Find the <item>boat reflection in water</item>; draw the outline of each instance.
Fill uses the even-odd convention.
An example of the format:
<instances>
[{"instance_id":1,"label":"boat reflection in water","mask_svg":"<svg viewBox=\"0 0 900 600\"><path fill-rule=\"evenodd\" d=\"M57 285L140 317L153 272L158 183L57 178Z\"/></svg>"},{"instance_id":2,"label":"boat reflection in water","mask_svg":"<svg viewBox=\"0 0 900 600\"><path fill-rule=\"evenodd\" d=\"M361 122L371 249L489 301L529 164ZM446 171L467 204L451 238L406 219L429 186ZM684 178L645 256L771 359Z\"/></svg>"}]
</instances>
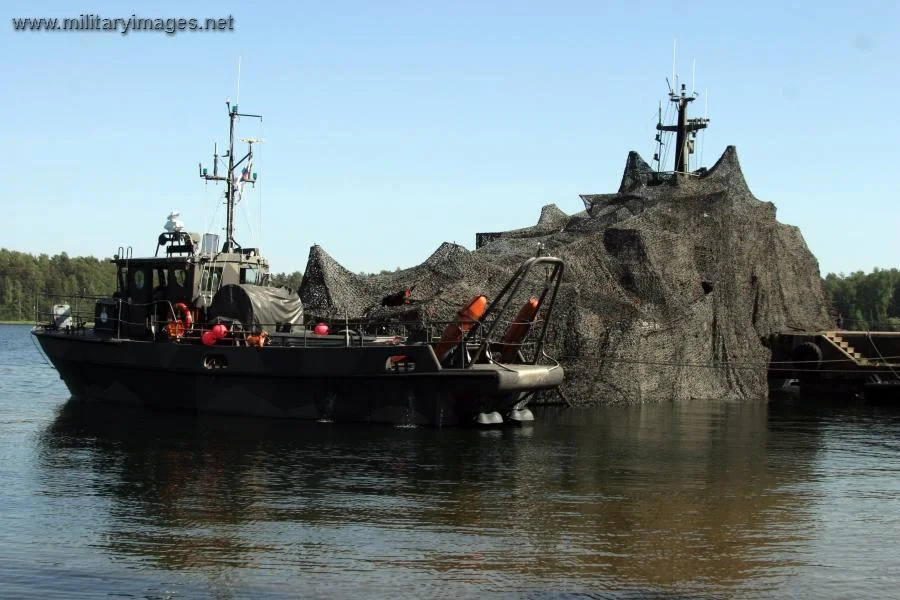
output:
<instances>
[{"instance_id":1,"label":"boat reflection in water","mask_svg":"<svg viewBox=\"0 0 900 600\"><path fill-rule=\"evenodd\" d=\"M41 473L46 485L78 499L93 498L101 533L92 542L115 560L140 569L179 571L189 582L216 585L230 593L377 594L473 594L494 591L530 593L615 591L621 593L751 594L778 589L801 560L814 522L808 486L820 442L816 423L783 427L771 422L767 406L698 403L586 410L543 410L536 426L494 430L375 427L203 416L192 419L119 407L97 407L69 402L42 437Z\"/></svg>"}]
</instances>

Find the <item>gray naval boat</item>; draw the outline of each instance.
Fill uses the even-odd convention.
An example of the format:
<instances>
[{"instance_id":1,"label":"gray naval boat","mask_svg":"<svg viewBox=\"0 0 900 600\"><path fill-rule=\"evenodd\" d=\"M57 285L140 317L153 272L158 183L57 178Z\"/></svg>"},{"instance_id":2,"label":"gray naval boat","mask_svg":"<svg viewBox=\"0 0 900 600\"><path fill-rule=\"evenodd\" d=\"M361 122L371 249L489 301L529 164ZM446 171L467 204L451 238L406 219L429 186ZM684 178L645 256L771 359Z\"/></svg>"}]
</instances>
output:
<instances>
[{"instance_id":1,"label":"gray naval boat","mask_svg":"<svg viewBox=\"0 0 900 600\"><path fill-rule=\"evenodd\" d=\"M254 140L248 140L248 152L237 161L234 152L235 119L244 115L228 103L230 126L228 154L214 154L212 174L200 166L202 179L224 183L227 209L225 236L185 232L176 212L170 215L153 257L134 258L130 249L120 248L113 260L117 268L116 290L111 296L56 303L47 319L40 318L32 333L76 400L123 403L168 410L324 420L441 426L468 423L487 425L534 420L527 404L537 392L556 389L563 382L563 369L544 352L544 341L564 269L562 260L544 255L527 259L491 302L478 295L448 323L353 319L348 316L328 323L306 317L298 295L270 285L268 264L257 248L242 248L233 238L234 205L245 184L254 184L257 176L251 170ZM219 163L227 159L224 176L219 174ZM77 306L89 306L87 314L78 314ZM537 279L537 289L526 290Z\"/></svg>"}]
</instances>

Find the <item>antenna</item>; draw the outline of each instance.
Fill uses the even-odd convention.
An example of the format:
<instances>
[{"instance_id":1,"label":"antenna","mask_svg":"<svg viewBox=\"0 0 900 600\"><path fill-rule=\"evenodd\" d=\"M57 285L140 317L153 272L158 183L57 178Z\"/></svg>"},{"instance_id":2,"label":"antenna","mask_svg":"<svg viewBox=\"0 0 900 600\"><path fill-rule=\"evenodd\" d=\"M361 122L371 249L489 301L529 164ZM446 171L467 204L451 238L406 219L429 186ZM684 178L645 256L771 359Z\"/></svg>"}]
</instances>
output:
<instances>
[{"instance_id":1,"label":"antenna","mask_svg":"<svg viewBox=\"0 0 900 600\"><path fill-rule=\"evenodd\" d=\"M696 62L696 61L695 57L692 62L692 84L691 93L696 95L695 84Z\"/></svg>"},{"instance_id":2,"label":"antenna","mask_svg":"<svg viewBox=\"0 0 900 600\"><path fill-rule=\"evenodd\" d=\"M655 137L656 146L653 156L653 161L655 161L657 165L657 171L661 171L661 164L662 144L662 132L658 131ZM657 128L662 125L662 106L661 101L659 101L658 110L658 115Z\"/></svg>"},{"instance_id":3,"label":"antenna","mask_svg":"<svg viewBox=\"0 0 900 600\"><path fill-rule=\"evenodd\" d=\"M705 130L701 131L700 147L699 166L703 166L703 152L705 144ZM704 122L708 122L708 88L705 88L704 93Z\"/></svg>"},{"instance_id":4,"label":"antenna","mask_svg":"<svg viewBox=\"0 0 900 600\"><path fill-rule=\"evenodd\" d=\"M242 58L240 55L238 58L237 79L237 83L236 104L239 105L240 103L240 91L241 69L241 64Z\"/></svg>"},{"instance_id":5,"label":"antenna","mask_svg":"<svg viewBox=\"0 0 900 600\"><path fill-rule=\"evenodd\" d=\"M673 50L672 73L672 83L677 89L676 70L676 57L677 41L676 37L673 41Z\"/></svg>"}]
</instances>

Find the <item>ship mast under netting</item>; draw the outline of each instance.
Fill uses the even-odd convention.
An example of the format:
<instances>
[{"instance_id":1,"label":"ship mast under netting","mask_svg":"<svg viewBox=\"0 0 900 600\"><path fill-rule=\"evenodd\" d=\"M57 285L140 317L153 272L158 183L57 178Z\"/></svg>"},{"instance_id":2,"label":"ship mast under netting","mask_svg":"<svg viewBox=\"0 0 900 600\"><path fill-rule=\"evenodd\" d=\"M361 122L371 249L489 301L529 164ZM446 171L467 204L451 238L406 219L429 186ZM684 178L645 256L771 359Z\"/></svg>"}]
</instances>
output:
<instances>
[{"instance_id":1,"label":"ship mast under netting","mask_svg":"<svg viewBox=\"0 0 900 600\"><path fill-rule=\"evenodd\" d=\"M675 134L674 173L687 173L691 171L689 164L689 156L694 153L697 132L707 128L709 122L709 118L688 118L688 105L697 98L697 92L687 94L685 84L681 84L680 93L669 88L669 100L676 106L677 116L677 121L675 125L663 125L662 107L660 105L658 121L656 128L658 132L655 137L657 144L657 150L653 158L656 163L657 171L662 171L662 165L665 159L662 155L665 144L663 140L663 132Z\"/></svg>"}]
</instances>

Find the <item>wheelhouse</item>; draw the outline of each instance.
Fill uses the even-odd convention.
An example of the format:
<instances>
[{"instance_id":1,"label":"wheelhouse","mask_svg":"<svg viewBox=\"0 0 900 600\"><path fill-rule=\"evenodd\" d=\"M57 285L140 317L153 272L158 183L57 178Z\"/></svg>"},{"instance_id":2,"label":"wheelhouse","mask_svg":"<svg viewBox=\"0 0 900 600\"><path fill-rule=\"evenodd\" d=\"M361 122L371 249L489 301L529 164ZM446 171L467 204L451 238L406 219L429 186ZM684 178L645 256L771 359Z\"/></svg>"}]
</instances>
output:
<instances>
[{"instance_id":1,"label":"wheelhouse","mask_svg":"<svg viewBox=\"0 0 900 600\"><path fill-rule=\"evenodd\" d=\"M232 247L231 251L218 250L218 235L207 234L201 239L199 235L178 230L177 213L170 214L171 231L160 235L154 257L132 258L130 250L119 249L112 261L117 267L116 288L112 298L97 301L96 322L102 329L137 338L152 336L159 331L159 323L175 318L175 308L179 303L189 307L195 321L203 321L207 318L206 311L220 287L231 284L247 284L266 285L268 281L268 264L256 248Z\"/></svg>"}]
</instances>

